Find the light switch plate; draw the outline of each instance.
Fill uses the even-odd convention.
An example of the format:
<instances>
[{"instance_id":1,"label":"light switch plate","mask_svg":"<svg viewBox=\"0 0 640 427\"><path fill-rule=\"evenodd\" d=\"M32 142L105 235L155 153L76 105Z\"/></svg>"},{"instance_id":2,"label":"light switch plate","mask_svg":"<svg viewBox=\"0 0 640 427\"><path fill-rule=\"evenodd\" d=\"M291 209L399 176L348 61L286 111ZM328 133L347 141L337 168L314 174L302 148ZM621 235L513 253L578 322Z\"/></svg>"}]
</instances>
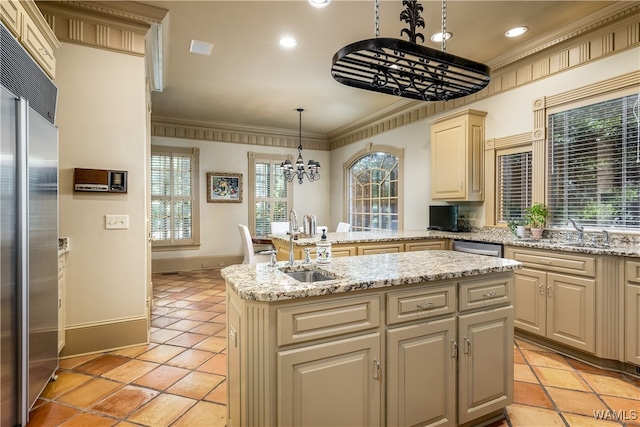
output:
<instances>
[{"instance_id":1,"label":"light switch plate","mask_svg":"<svg viewBox=\"0 0 640 427\"><path fill-rule=\"evenodd\" d=\"M105 229L129 229L129 215L105 215Z\"/></svg>"}]
</instances>

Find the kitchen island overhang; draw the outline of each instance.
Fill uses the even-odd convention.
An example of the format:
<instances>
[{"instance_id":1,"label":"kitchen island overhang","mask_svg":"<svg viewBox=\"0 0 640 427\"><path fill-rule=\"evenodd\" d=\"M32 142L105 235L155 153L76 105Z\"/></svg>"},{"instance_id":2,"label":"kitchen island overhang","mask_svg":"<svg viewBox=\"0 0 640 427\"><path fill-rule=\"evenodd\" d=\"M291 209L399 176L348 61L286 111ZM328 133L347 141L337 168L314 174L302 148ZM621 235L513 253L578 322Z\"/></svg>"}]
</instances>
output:
<instances>
[{"instance_id":1,"label":"kitchen island overhang","mask_svg":"<svg viewBox=\"0 0 640 427\"><path fill-rule=\"evenodd\" d=\"M521 268L521 264L512 260L447 251L424 251L337 258L329 265L278 262L275 267L264 264L228 266L221 271L227 283L228 325L228 425L283 425L321 423L350 419L361 425L398 425L403 418L423 420L436 419L456 426L502 416L501 409L513 401L513 271ZM289 270L314 269L327 274L329 280L318 282L300 282L283 273ZM333 407L332 411L316 411L320 407ZM418 378L427 382L420 386Z\"/></svg>"}]
</instances>

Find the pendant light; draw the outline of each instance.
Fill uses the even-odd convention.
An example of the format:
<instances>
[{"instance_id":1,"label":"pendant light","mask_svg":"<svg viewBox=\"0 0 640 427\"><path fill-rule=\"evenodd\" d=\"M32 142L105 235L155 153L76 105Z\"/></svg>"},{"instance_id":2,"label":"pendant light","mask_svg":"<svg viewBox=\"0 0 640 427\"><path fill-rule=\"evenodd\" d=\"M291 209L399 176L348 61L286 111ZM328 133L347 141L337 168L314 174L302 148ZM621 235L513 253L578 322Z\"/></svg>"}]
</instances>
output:
<instances>
[{"instance_id":1,"label":"pendant light","mask_svg":"<svg viewBox=\"0 0 640 427\"><path fill-rule=\"evenodd\" d=\"M333 57L331 72L335 80L343 84L361 89L424 101L445 101L470 95L485 88L490 83L490 68L483 64L450 54L446 52L446 37L443 38L441 51L417 44L416 39L424 40L422 33L416 33L416 27L425 27L424 21L420 14L424 8L417 1L403 0L404 9L400 15L400 20L409 24L409 29L403 29L400 33L408 36L409 41L399 39L379 37L379 0L375 0L375 38L359 41L348 45L339 50ZM446 0L442 1L442 34L446 34Z\"/></svg>"},{"instance_id":2,"label":"pendant light","mask_svg":"<svg viewBox=\"0 0 640 427\"><path fill-rule=\"evenodd\" d=\"M320 170L320 163L310 159L305 170L305 164L302 155L302 141L301 126L302 128L301 116L304 109L298 107L299 117L299 136L298 157L294 168L294 166L289 159L286 160L280 165L283 171L284 178L290 183L296 177L298 181L302 185L305 175L310 182L320 179L319 168Z\"/></svg>"}]
</instances>

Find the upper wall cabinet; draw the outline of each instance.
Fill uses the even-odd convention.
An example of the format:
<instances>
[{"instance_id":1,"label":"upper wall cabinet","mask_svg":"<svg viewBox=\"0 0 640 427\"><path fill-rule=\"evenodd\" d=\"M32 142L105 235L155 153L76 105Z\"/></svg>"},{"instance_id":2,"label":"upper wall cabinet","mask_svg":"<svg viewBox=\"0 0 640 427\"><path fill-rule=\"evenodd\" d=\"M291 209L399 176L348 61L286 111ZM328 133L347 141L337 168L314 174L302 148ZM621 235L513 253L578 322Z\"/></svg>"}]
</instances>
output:
<instances>
[{"instance_id":1,"label":"upper wall cabinet","mask_svg":"<svg viewBox=\"0 0 640 427\"><path fill-rule=\"evenodd\" d=\"M487 113L474 110L465 110L434 123L431 128L432 199L447 201L484 201L484 119Z\"/></svg>"},{"instance_id":2,"label":"upper wall cabinet","mask_svg":"<svg viewBox=\"0 0 640 427\"><path fill-rule=\"evenodd\" d=\"M0 0L0 19L5 25L16 37L33 58L51 78L55 77L55 62L54 51L60 47L59 42L40 11L32 0Z\"/></svg>"}]
</instances>

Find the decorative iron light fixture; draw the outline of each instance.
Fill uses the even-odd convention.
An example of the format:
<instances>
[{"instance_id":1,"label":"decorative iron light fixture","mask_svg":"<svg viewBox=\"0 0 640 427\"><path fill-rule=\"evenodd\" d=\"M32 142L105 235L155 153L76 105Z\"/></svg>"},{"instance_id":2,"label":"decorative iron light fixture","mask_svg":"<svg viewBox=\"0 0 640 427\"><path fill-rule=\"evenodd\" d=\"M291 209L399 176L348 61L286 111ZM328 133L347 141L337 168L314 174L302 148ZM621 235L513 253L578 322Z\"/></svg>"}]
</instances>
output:
<instances>
[{"instance_id":1,"label":"decorative iron light fixture","mask_svg":"<svg viewBox=\"0 0 640 427\"><path fill-rule=\"evenodd\" d=\"M283 170L283 175L286 180L290 182L297 177L299 183L302 184L305 176L306 176L308 180L312 182L320 179L319 168L320 170L320 163L313 160L309 160L306 171L305 168L305 164L301 153L302 151L301 116L304 109L298 107L299 117L299 136L298 157L294 167L294 166L289 159L286 160L280 165Z\"/></svg>"},{"instance_id":2,"label":"decorative iron light fixture","mask_svg":"<svg viewBox=\"0 0 640 427\"><path fill-rule=\"evenodd\" d=\"M412 0L403 0L404 9L400 15L400 20L409 23L409 29L402 29L400 34L407 34L409 41L391 38L379 38L379 0L375 0L375 38L359 41L348 45L339 50L333 57L331 72L335 80L343 84L357 88L425 101L445 101L470 95L485 88L490 83L490 68L483 64L450 54L446 52L446 37L442 41L442 52L416 43L417 38L424 42L424 35L416 32L416 27L425 27L424 20L420 15L423 10L422 4ZM446 0L442 1L442 33L446 35Z\"/></svg>"}]
</instances>

